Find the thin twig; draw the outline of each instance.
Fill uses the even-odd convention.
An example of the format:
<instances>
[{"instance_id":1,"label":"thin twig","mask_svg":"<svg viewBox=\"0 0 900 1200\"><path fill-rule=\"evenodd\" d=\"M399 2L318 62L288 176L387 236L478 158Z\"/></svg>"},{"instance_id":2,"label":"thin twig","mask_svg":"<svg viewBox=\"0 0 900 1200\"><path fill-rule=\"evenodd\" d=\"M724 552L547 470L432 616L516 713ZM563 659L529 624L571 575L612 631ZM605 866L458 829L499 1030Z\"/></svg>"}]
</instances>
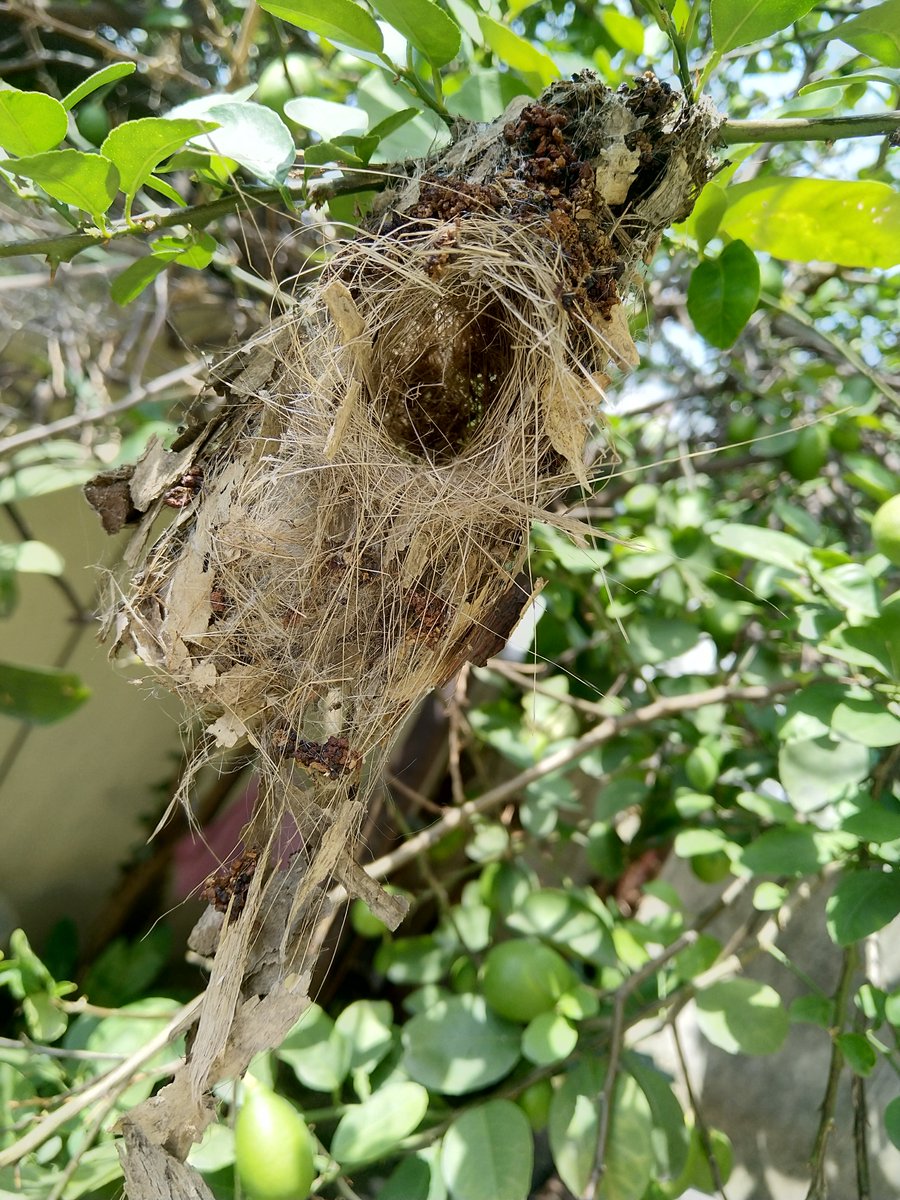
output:
<instances>
[{"instance_id":1,"label":"thin twig","mask_svg":"<svg viewBox=\"0 0 900 1200\"><path fill-rule=\"evenodd\" d=\"M111 1052L96 1052L87 1050L69 1049L36 1043L27 1038L17 1039L0 1037L0 1049L25 1050L30 1054L69 1060L100 1061L120 1062L124 1060L125 1055Z\"/></svg>"},{"instance_id":2,"label":"thin twig","mask_svg":"<svg viewBox=\"0 0 900 1200\"><path fill-rule=\"evenodd\" d=\"M857 116L826 117L814 119L795 118L768 120L730 120L725 122L719 132L721 141L726 145L745 144L761 142L816 141L833 141L841 139L875 136L884 136L900 129L900 112L883 112Z\"/></svg>"},{"instance_id":3,"label":"thin twig","mask_svg":"<svg viewBox=\"0 0 900 1200\"><path fill-rule=\"evenodd\" d=\"M205 992L186 1004L173 1015L164 1028L125 1060L100 1077L77 1097L72 1097L46 1116L26 1134L0 1152L0 1169L12 1165L44 1143L56 1132L81 1112L117 1089L121 1083L131 1078L142 1064L188 1029L199 1016Z\"/></svg>"},{"instance_id":4,"label":"thin twig","mask_svg":"<svg viewBox=\"0 0 900 1200\"><path fill-rule=\"evenodd\" d=\"M475 816L495 808L524 790L526 786L576 761L590 751L630 729L654 723L662 719L722 702L762 702L796 690L800 683L783 682L770 687L759 685L747 687L717 686L702 692L662 698L631 712L605 719L574 742L544 757L541 762L458 807L446 811L441 820L417 834L402 845L366 866L367 874L380 880L426 852L456 829L467 824Z\"/></svg>"},{"instance_id":5,"label":"thin twig","mask_svg":"<svg viewBox=\"0 0 900 1200\"><path fill-rule=\"evenodd\" d=\"M87 413L75 414L38 427L29 428L0 441L0 455L15 449L96 423L135 407L151 397L158 395L176 384L183 384L195 378L198 391L206 364L196 361L181 366L131 390L122 400L105 408Z\"/></svg>"},{"instance_id":6,"label":"thin twig","mask_svg":"<svg viewBox=\"0 0 900 1200\"><path fill-rule=\"evenodd\" d=\"M843 1054L837 1039L845 1024L853 980L857 965L857 947L855 943L847 947L844 952L841 972L834 999L832 1023L832 1042L831 1055L825 1092L820 1112L820 1119L810 1160L812 1176L806 1200L823 1200L827 1197L828 1187L825 1170L827 1145L834 1125L839 1083L844 1061Z\"/></svg>"}]
</instances>

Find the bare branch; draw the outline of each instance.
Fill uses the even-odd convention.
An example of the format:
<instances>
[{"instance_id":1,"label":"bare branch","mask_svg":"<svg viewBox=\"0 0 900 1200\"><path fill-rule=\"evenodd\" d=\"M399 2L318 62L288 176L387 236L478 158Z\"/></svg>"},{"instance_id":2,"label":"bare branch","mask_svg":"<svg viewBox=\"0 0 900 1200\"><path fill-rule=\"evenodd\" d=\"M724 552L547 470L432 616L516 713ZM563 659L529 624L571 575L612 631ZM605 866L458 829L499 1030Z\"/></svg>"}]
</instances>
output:
<instances>
[{"instance_id":1,"label":"bare branch","mask_svg":"<svg viewBox=\"0 0 900 1200\"><path fill-rule=\"evenodd\" d=\"M797 118L769 120L730 120L725 122L720 131L721 142L726 145L746 144L758 142L829 141L852 138L890 135L900 130L900 112L885 112L875 114L807 119Z\"/></svg>"}]
</instances>

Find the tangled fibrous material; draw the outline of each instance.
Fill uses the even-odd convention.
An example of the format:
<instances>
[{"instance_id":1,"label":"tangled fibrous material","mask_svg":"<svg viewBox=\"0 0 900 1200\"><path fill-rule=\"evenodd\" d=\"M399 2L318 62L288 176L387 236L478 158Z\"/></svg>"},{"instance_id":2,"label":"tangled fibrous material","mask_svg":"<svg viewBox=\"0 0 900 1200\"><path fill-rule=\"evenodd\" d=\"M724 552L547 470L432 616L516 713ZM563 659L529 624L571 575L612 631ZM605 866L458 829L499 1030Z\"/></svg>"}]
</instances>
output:
<instances>
[{"instance_id":1,"label":"tangled fibrous material","mask_svg":"<svg viewBox=\"0 0 900 1200\"><path fill-rule=\"evenodd\" d=\"M257 751L267 799L245 835L255 869L242 885L241 908L218 913L231 976L214 968L212 985L232 989L203 1015L191 1066L195 1096L206 1087L252 985L251 959L288 869L279 869L270 848L286 814L303 836L305 861L278 930L275 978L281 988L300 962L292 953L316 890L333 880L366 897L392 925L403 912L353 865L353 833L388 746L416 702L470 661L480 663L501 647L531 594L522 576L530 525L536 520L576 527L548 509L572 485L589 485L583 456L611 365L625 368L636 360L623 305L668 224L684 218L716 166L711 154L720 118L709 107L689 105L650 74L614 93L587 74L551 87L538 102L519 98L493 125L461 127L450 149L399 178L358 237L339 247L319 280L290 314L218 366L210 383L220 408L210 424L167 451L152 446L132 475L95 483L93 503L141 518L127 557L138 570L116 606L117 642L157 669L206 724L195 767L222 747L248 743ZM151 527L168 505L179 515L151 545Z\"/></svg>"}]
</instances>

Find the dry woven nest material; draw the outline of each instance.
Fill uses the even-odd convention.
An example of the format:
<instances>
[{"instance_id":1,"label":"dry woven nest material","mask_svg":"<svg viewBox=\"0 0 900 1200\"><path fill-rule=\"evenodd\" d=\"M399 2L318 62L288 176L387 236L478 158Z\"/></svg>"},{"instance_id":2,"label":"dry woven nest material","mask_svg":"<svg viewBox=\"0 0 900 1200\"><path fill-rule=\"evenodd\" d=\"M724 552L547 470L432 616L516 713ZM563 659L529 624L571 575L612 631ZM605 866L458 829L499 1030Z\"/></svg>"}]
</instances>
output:
<instances>
[{"instance_id":1,"label":"dry woven nest material","mask_svg":"<svg viewBox=\"0 0 900 1200\"><path fill-rule=\"evenodd\" d=\"M318 284L301 298L295 311L220 364L209 383L220 405L214 420L169 451L153 445L133 472L95 480L88 493L109 527L138 520L126 558L136 574L121 592L115 616L117 642L157 669L205 724L194 767L224 747L246 744L257 753L267 799L245 834L246 855L211 884L212 938L220 944L186 1076L161 1094L188 1087L196 1110L176 1134L173 1119L135 1114L136 1126L179 1153L209 1117L200 1100L215 1080L282 1035L304 1003L304 960L312 917L332 883L364 896L393 927L403 911L355 866L353 835L389 744L416 702L469 661L480 663L501 647L530 596L522 577L530 524L537 519L578 530L548 509L568 488L588 484L583 448L595 424L608 369L635 363L623 305L667 225L685 217L716 166L711 154L720 118L705 106L690 107L651 74L614 93L587 74L553 86L536 102L520 98L492 125L462 127L450 149L397 181L359 236L338 248ZM287 815L303 835L303 863L279 864L271 847ZM268 1027L247 1035L248 1012L269 1003ZM178 516L152 543L158 516L169 506Z\"/></svg>"}]
</instances>

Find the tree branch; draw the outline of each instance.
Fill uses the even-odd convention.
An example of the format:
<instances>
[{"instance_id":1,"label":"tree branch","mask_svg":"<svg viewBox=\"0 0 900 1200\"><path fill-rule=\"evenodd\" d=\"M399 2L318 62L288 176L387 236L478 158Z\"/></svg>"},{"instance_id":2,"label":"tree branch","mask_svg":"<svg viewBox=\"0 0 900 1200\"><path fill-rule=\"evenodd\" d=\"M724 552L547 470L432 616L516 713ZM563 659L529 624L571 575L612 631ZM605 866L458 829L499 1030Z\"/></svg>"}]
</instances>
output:
<instances>
[{"instance_id":1,"label":"tree branch","mask_svg":"<svg viewBox=\"0 0 900 1200\"><path fill-rule=\"evenodd\" d=\"M761 142L816 141L830 141L850 138L889 135L900 131L900 111L855 116L828 117L815 119L796 118L768 120L728 120L720 130L720 141L726 145L745 144Z\"/></svg>"},{"instance_id":2,"label":"tree branch","mask_svg":"<svg viewBox=\"0 0 900 1200\"><path fill-rule=\"evenodd\" d=\"M79 253L93 246L105 246L111 241L137 236L146 236L159 230L182 225L202 229L213 221L244 208L282 203L285 192L285 188L272 187L256 190L236 190L211 202L144 215L129 223L122 221L116 222L105 232L95 228L80 232L0 244L0 259L33 255L45 257L56 263L68 261ZM383 188L392 173L372 170L343 173L339 178L313 181L308 187L306 201L311 208L337 196Z\"/></svg>"}]
</instances>

